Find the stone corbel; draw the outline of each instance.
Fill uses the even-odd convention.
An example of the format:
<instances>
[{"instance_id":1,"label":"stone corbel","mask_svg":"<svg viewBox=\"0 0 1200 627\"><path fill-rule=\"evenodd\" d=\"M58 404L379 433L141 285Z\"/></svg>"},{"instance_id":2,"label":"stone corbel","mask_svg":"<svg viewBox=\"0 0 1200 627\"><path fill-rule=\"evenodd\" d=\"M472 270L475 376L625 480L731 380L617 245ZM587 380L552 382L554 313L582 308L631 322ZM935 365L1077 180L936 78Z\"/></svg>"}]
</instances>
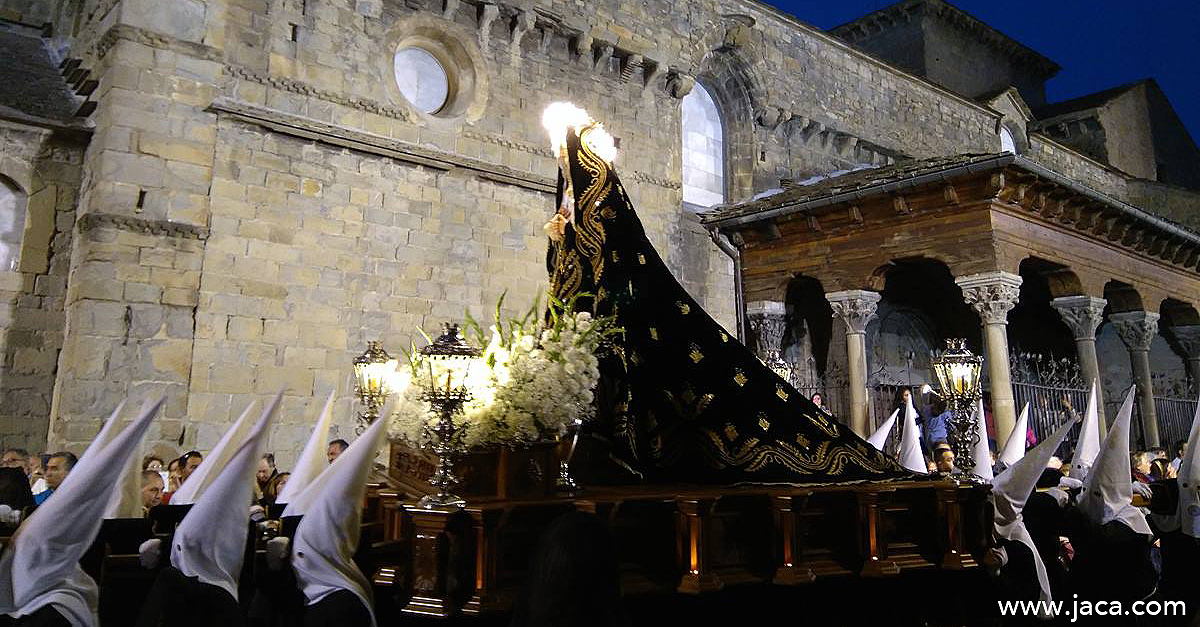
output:
<instances>
[{"instance_id":1,"label":"stone corbel","mask_svg":"<svg viewBox=\"0 0 1200 627\"><path fill-rule=\"evenodd\" d=\"M442 18L448 20L453 21L458 10L461 5L461 0L443 0L443 7Z\"/></svg>"},{"instance_id":2,"label":"stone corbel","mask_svg":"<svg viewBox=\"0 0 1200 627\"><path fill-rule=\"evenodd\" d=\"M593 38L589 33L583 32L572 38L571 45L571 51L573 59L581 63L592 62L592 52Z\"/></svg>"},{"instance_id":3,"label":"stone corbel","mask_svg":"<svg viewBox=\"0 0 1200 627\"><path fill-rule=\"evenodd\" d=\"M666 86L668 93L675 98L681 99L687 95L691 91L695 84L695 78L686 74L681 73L676 70L670 70L667 77Z\"/></svg>"},{"instance_id":4,"label":"stone corbel","mask_svg":"<svg viewBox=\"0 0 1200 627\"><path fill-rule=\"evenodd\" d=\"M510 26L510 50L513 56L520 56L520 51L521 43L525 36L535 28L536 22L536 15L533 11L521 9L517 12L512 19Z\"/></svg>"},{"instance_id":5,"label":"stone corbel","mask_svg":"<svg viewBox=\"0 0 1200 627\"><path fill-rule=\"evenodd\" d=\"M499 8L495 3L485 2L478 5L478 40L481 47L487 49L490 39L490 32L492 23L499 17Z\"/></svg>"},{"instance_id":6,"label":"stone corbel","mask_svg":"<svg viewBox=\"0 0 1200 627\"><path fill-rule=\"evenodd\" d=\"M756 122L761 126L773 132L783 122L790 118L790 112L776 106L768 105L759 110L756 116Z\"/></svg>"},{"instance_id":7,"label":"stone corbel","mask_svg":"<svg viewBox=\"0 0 1200 627\"><path fill-rule=\"evenodd\" d=\"M601 72L605 70L614 52L614 46L606 42L597 42L594 46L592 64L592 70L595 72Z\"/></svg>"}]
</instances>

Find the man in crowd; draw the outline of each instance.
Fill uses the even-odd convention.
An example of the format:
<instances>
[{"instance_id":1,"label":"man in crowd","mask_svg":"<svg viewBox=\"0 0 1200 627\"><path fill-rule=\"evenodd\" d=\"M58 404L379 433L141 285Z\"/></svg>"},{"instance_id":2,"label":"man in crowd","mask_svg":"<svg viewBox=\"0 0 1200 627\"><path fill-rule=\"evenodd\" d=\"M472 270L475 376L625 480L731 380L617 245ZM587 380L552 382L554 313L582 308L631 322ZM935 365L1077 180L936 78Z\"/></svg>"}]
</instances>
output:
<instances>
[{"instance_id":1,"label":"man in crowd","mask_svg":"<svg viewBox=\"0 0 1200 627\"><path fill-rule=\"evenodd\" d=\"M19 468L28 476L30 469L30 456L27 450L17 448L9 448L4 451L3 456L0 460L0 467Z\"/></svg>"},{"instance_id":2,"label":"man in crowd","mask_svg":"<svg viewBox=\"0 0 1200 627\"><path fill-rule=\"evenodd\" d=\"M144 513L148 515L149 509L161 503L164 489L163 481L161 476L158 472L150 470L142 471L142 485L141 496Z\"/></svg>"},{"instance_id":3,"label":"man in crowd","mask_svg":"<svg viewBox=\"0 0 1200 627\"><path fill-rule=\"evenodd\" d=\"M203 460L203 456L197 451L189 451L179 458L178 466L180 475L179 481L181 485L200 465ZM174 492L172 491L164 494L162 498L162 503L170 503L170 499Z\"/></svg>"},{"instance_id":4,"label":"man in crowd","mask_svg":"<svg viewBox=\"0 0 1200 627\"><path fill-rule=\"evenodd\" d=\"M44 477L47 486L46 490L34 495L36 505L40 505L56 490L72 469L77 461L77 457L72 453L63 451L51 454L44 471Z\"/></svg>"},{"instance_id":5,"label":"man in crowd","mask_svg":"<svg viewBox=\"0 0 1200 627\"><path fill-rule=\"evenodd\" d=\"M1173 450L1175 455L1170 464L1172 469L1176 473L1178 473L1180 464L1186 453L1188 442L1187 440L1180 440L1176 442Z\"/></svg>"},{"instance_id":6,"label":"man in crowd","mask_svg":"<svg viewBox=\"0 0 1200 627\"><path fill-rule=\"evenodd\" d=\"M936 466L937 472L943 474L950 474L953 472L955 456L953 452L945 442L939 442L934 445L934 459Z\"/></svg>"},{"instance_id":7,"label":"man in crowd","mask_svg":"<svg viewBox=\"0 0 1200 627\"><path fill-rule=\"evenodd\" d=\"M265 494L270 483L277 473L274 456L272 453L265 453L259 460L256 468L256 472L255 476L257 485L257 495L260 497Z\"/></svg>"},{"instance_id":8,"label":"man in crowd","mask_svg":"<svg viewBox=\"0 0 1200 627\"><path fill-rule=\"evenodd\" d=\"M343 439L336 439L329 443L327 451L328 462L331 464L336 460L338 456L348 448L349 444Z\"/></svg>"}]
</instances>

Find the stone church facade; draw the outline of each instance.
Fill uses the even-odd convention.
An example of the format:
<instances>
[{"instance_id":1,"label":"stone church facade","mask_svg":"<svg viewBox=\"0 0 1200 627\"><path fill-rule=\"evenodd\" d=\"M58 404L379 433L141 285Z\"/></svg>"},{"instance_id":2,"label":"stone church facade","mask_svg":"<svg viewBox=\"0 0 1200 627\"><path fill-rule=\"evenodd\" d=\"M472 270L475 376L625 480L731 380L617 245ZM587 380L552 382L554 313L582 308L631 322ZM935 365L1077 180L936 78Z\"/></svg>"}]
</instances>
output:
<instances>
[{"instance_id":1,"label":"stone church facade","mask_svg":"<svg viewBox=\"0 0 1200 627\"><path fill-rule=\"evenodd\" d=\"M271 444L285 467L301 447L324 394L337 389L340 432L351 435L356 407L348 379L351 360L376 338L395 354L445 320L487 316L502 292L515 311L533 300L545 284L543 223L553 207L555 163L539 118L549 102L571 100L603 122L619 142L618 168L654 244L687 289L729 330L743 327L736 246L705 231L685 195L680 104L699 84L718 106L723 136L722 199L730 204L808 177L943 155L1001 152L1006 140L1027 157L1089 187L1185 223L1196 224L1193 172L1177 156L1196 147L1114 127L1101 101L1092 112L1060 111L1039 126L1044 81L1058 66L939 0L909 1L827 33L753 0L641 1L339 0L0 0L2 47L20 51L0 90L0 187L17 236L3 240L11 262L0 271L0 441L33 449L81 449L121 398L167 394L165 414L150 430L151 447L166 453L211 446L247 403L287 390ZM447 78L445 101L432 114L408 101L394 77L396 51L415 47L436 58ZM935 54L938 45L962 48L964 40L989 59L987 81ZM1177 123L1156 85L1124 100Z\"/></svg>"}]
</instances>

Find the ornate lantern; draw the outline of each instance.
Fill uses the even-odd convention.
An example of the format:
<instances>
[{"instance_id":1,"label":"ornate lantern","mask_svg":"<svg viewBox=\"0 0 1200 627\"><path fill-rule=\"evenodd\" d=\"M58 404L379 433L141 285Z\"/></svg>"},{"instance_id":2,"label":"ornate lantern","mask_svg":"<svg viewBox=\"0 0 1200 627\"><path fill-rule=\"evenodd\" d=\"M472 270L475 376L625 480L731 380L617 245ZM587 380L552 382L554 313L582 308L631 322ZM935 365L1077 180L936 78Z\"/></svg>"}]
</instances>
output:
<instances>
[{"instance_id":1,"label":"ornate lantern","mask_svg":"<svg viewBox=\"0 0 1200 627\"><path fill-rule=\"evenodd\" d=\"M391 357L380 345L378 341L369 341L366 351L354 359L353 366L356 382L356 392L365 410L359 414L359 424L356 431L360 434L379 417L379 412L388 394L387 383L397 367L397 360Z\"/></svg>"},{"instance_id":2,"label":"ornate lantern","mask_svg":"<svg viewBox=\"0 0 1200 627\"><path fill-rule=\"evenodd\" d=\"M438 465L430 481L437 493L423 497L419 502L419 506L427 509L460 508L466 504L464 500L450 492L457 480L453 475L454 457L459 447L458 432L453 422L453 416L460 411L470 398L470 392L466 384L468 374L473 365L480 357L481 351L469 345L459 334L458 324L445 323L441 336L419 351L429 363L429 380L422 397L430 403L431 411L438 415L436 426L430 428L433 438L432 448L439 458Z\"/></svg>"},{"instance_id":3,"label":"ornate lantern","mask_svg":"<svg viewBox=\"0 0 1200 627\"><path fill-rule=\"evenodd\" d=\"M946 340L946 349L932 361L932 367L938 380L942 396L951 411L951 417L948 421L948 429L959 472L954 475L956 479L968 481L979 480L970 471L975 467L974 452L979 436L974 423L974 407L981 395L980 378L983 359L967 350L964 338L955 338Z\"/></svg>"}]
</instances>

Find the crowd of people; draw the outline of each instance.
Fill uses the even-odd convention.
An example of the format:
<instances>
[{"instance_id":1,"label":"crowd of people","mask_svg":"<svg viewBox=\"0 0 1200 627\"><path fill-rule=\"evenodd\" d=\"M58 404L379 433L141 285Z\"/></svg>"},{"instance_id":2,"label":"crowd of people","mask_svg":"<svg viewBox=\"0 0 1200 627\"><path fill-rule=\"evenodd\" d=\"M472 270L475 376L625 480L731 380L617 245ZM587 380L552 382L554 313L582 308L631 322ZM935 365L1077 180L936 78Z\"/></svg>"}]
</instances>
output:
<instances>
[{"instance_id":1,"label":"crowd of people","mask_svg":"<svg viewBox=\"0 0 1200 627\"><path fill-rule=\"evenodd\" d=\"M73 452L63 451L33 455L23 448L5 448L0 463L0 468L16 469L26 478L34 505L40 505L50 497L79 461ZM144 512L148 514L150 508L163 503L169 504L175 491L200 465L204 458L201 452L192 450L170 459L165 465L161 456L153 455L144 456L141 463L141 501ZM276 469L274 454L267 452L259 459L255 474L254 501L263 506L274 504L292 473ZM350 445L341 438L329 442L326 448L326 455L330 465ZM24 503L19 490L10 489L0 496L0 504L7 505L14 509L21 509Z\"/></svg>"}]
</instances>

